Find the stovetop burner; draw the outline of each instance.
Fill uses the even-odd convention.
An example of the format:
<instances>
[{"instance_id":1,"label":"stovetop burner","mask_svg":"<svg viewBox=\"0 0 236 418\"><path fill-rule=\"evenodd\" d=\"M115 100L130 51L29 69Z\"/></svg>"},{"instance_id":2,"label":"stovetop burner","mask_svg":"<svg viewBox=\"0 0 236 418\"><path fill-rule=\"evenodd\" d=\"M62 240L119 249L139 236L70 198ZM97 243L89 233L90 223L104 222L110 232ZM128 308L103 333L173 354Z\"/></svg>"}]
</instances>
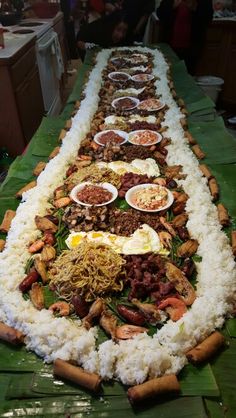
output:
<instances>
[{"instance_id":1,"label":"stovetop burner","mask_svg":"<svg viewBox=\"0 0 236 418\"><path fill-rule=\"evenodd\" d=\"M14 34L27 34L34 33L34 31L30 29L21 29L13 31Z\"/></svg>"},{"instance_id":2,"label":"stovetop burner","mask_svg":"<svg viewBox=\"0 0 236 418\"><path fill-rule=\"evenodd\" d=\"M43 22L23 22L21 23L17 26L25 27L29 27L40 26L44 24Z\"/></svg>"}]
</instances>

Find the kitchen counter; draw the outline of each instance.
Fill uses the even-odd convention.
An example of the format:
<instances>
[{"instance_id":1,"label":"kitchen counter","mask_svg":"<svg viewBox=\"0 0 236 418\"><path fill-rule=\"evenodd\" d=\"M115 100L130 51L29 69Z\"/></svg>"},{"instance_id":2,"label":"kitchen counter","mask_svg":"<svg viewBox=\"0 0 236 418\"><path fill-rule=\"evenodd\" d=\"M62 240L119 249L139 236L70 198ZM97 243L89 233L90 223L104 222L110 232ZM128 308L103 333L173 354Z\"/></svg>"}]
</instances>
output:
<instances>
[{"instance_id":1,"label":"kitchen counter","mask_svg":"<svg viewBox=\"0 0 236 418\"><path fill-rule=\"evenodd\" d=\"M35 43L36 39L36 35L34 33L30 34L15 34L11 32L5 32L4 34L4 38L5 48L1 49L0 52L0 66L5 64L9 61L13 61L18 59L18 53L22 54L24 49L28 49L31 45Z\"/></svg>"}]
</instances>

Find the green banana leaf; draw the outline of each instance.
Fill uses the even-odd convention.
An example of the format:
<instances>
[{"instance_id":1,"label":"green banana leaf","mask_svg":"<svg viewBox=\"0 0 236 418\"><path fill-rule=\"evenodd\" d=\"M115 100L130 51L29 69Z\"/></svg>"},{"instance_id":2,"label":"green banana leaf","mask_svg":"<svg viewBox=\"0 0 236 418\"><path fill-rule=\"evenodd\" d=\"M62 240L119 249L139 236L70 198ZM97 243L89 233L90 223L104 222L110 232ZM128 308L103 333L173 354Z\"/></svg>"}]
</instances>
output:
<instances>
[{"instance_id":1,"label":"green banana leaf","mask_svg":"<svg viewBox=\"0 0 236 418\"><path fill-rule=\"evenodd\" d=\"M32 140L31 154L42 157L44 156L47 157L55 147L59 145L58 138L60 131L64 126L66 122L62 118L46 117L42 121L39 127Z\"/></svg>"},{"instance_id":2,"label":"green banana leaf","mask_svg":"<svg viewBox=\"0 0 236 418\"><path fill-rule=\"evenodd\" d=\"M191 133L206 154L206 158L202 161L207 164L227 164L236 162L236 142L234 138L228 132L225 128L223 119L221 117L217 117L214 121L210 122L189 122L189 129Z\"/></svg>"},{"instance_id":3,"label":"green banana leaf","mask_svg":"<svg viewBox=\"0 0 236 418\"><path fill-rule=\"evenodd\" d=\"M231 337L232 337L236 338L236 318L231 318L233 319L229 319L226 324L227 330L230 336Z\"/></svg>"},{"instance_id":4,"label":"green banana leaf","mask_svg":"<svg viewBox=\"0 0 236 418\"><path fill-rule=\"evenodd\" d=\"M188 74L185 64L182 60L172 65L172 74L177 94L184 100L188 111L192 113L206 109L212 108L212 110L215 106L214 102L207 96L205 94L195 82L193 78Z\"/></svg>"},{"instance_id":5,"label":"green banana leaf","mask_svg":"<svg viewBox=\"0 0 236 418\"><path fill-rule=\"evenodd\" d=\"M236 352L236 340L231 338L229 342L229 346L226 350L222 351L221 355L216 357L212 363L212 369L219 387L221 394L222 402L224 410L224 418L236 418L236 403L235 390L236 368L235 354Z\"/></svg>"},{"instance_id":6,"label":"green banana leaf","mask_svg":"<svg viewBox=\"0 0 236 418\"><path fill-rule=\"evenodd\" d=\"M201 366L196 367L188 363L180 373L178 377L181 387L181 393L186 396L197 396L195 395L204 396L214 396L219 397L220 395L219 389L216 382L215 378L210 365L208 364Z\"/></svg>"},{"instance_id":7,"label":"green banana leaf","mask_svg":"<svg viewBox=\"0 0 236 418\"><path fill-rule=\"evenodd\" d=\"M227 164L221 165L213 164L209 164L209 168L211 169L212 173L216 178L219 185L220 191L220 199L227 208L231 216L236 219L236 206L235 202L236 190L236 164Z\"/></svg>"},{"instance_id":8,"label":"green banana leaf","mask_svg":"<svg viewBox=\"0 0 236 418\"><path fill-rule=\"evenodd\" d=\"M137 416L147 418L159 417L164 418L207 418L202 399L199 397L192 397L175 399L173 398L162 398L159 402L155 401L144 404L134 408L130 404L127 397L111 397L107 398L102 396L87 398L76 396L71 397L67 396L63 396L58 398L51 397L32 400L8 401L2 402L0 409L1 413L1 417L13 416L22 417L51 417L64 418L67 416L80 418L89 417L94 418L101 417L99 418L110 417L119 418L122 416L129 418Z\"/></svg>"}]
</instances>

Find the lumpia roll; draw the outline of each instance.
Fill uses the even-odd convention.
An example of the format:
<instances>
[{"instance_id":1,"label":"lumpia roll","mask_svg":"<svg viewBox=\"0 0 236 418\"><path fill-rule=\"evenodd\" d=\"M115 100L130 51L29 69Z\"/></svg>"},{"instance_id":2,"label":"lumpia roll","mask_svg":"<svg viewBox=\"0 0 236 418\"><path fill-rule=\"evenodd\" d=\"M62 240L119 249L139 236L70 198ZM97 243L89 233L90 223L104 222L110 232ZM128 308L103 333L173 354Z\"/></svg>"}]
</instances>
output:
<instances>
[{"instance_id":1,"label":"lumpia roll","mask_svg":"<svg viewBox=\"0 0 236 418\"><path fill-rule=\"evenodd\" d=\"M0 232L7 233L9 230L11 226L11 223L16 214L17 213L13 210L10 209L5 211L4 217L0 226Z\"/></svg>"},{"instance_id":2,"label":"lumpia roll","mask_svg":"<svg viewBox=\"0 0 236 418\"><path fill-rule=\"evenodd\" d=\"M67 120L65 125L65 129L68 130L71 128L72 124L72 120L70 119L68 120Z\"/></svg>"},{"instance_id":3,"label":"lumpia roll","mask_svg":"<svg viewBox=\"0 0 236 418\"><path fill-rule=\"evenodd\" d=\"M236 257L236 231L232 231L231 234L231 243L233 255Z\"/></svg>"},{"instance_id":4,"label":"lumpia roll","mask_svg":"<svg viewBox=\"0 0 236 418\"><path fill-rule=\"evenodd\" d=\"M0 239L0 252L2 252L5 246L5 242L6 243L4 239Z\"/></svg>"},{"instance_id":5,"label":"lumpia roll","mask_svg":"<svg viewBox=\"0 0 236 418\"><path fill-rule=\"evenodd\" d=\"M215 178L211 178L209 181L209 187L211 194L213 198L213 201L215 201L219 199L219 188Z\"/></svg>"},{"instance_id":6,"label":"lumpia roll","mask_svg":"<svg viewBox=\"0 0 236 418\"><path fill-rule=\"evenodd\" d=\"M201 363L208 360L211 357L225 344L225 339L223 335L216 331L203 341L187 353L186 355L189 362L195 364Z\"/></svg>"},{"instance_id":7,"label":"lumpia roll","mask_svg":"<svg viewBox=\"0 0 236 418\"><path fill-rule=\"evenodd\" d=\"M67 133L68 132L64 129L62 129L59 136L58 141L61 142L62 142L65 137Z\"/></svg>"},{"instance_id":8,"label":"lumpia roll","mask_svg":"<svg viewBox=\"0 0 236 418\"><path fill-rule=\"evenodd\" d=\"M203 159L205 158L205 154L202 150L199 145L193 145L192 148L192 150L198 159Z\"/></svg>"},{"instance_id":9,"label":"lumpia roll","mask_svg":"<svg viewBox=\"0 0 236 418\"><path fill-rule=\"evenodd\" d=\"M54 363L54 368L53 370L55 375L59 376L78 384L83 387L95 392L98 392L101 386L101 382L102 380L100 376L94 373L87 372L82 369L82 368L75 366L74 366L69 363L65 361L60 359L56 359Z\"/></svg>"},{"instance_id":10,"label":"lumpia roll","mask_svg":"<svg viewBox=\"0 0 236 418\"><path fill-rule=\"evenodd\" d=\"M15 196L17 198L21 198L24 192L25 192L35 187L36 187L37 183L34 179L33 181L32 181L27 184L16 193Z\"/></svg>"},{"instance_id":11,"label":"lumpia roll","mask_svg":"<svg viewBox=\"0 0 236 418\"><path fill-rule=\"evenodd\" d=\"M0 339L14 345L19 345L23 343L24 341L24 337L23 333L1 322L0 323Z\"/></svg>"},{"instance_id":12,"label":"lumpia roll","mask_svg":"<svg viewBox=\"0 0 236 418\"><path fill-rule=\"evenodd\" d=\"M182 117L180 120L180 123L183 129L186 130L188 125L186 117Z\"/></svg>"},{"instance_id":13,"label":"lumpia roll","mask_svg":"<svg viewBox=\"0 0 236 418\"><path fill-rule=\"evenodd\" d=\"M33 174L38 177L41 172L45 169L47 163L42 161L40 161L35 167L33 171Z\"/></svg>"},{"instance_id":14,"label":"lumpia roll","mask_svg":"<svg viewBox=\"0 0 236 418\"><path fill-rule=\"evenodd\" d=\"M57 148L56 146L50 154L48 158L49 160L53 159L56 155L58 155L60 151L60 147L58 145Z\"/></svg>"},{"instance_id":15,"label":"lumpia roll","mask_svg":"<svg viewBox=\"0 0 236 418\"><path fill-rule=\"evenodd\" d=\"M193 137L189 131L185 131L185 136L187 140L189 143L189 144L194 145L196 144L196 141Z\"/></svg>"},{"instance_id":16,"label":"lumpia roll","mask_svg":"<svg viewBox=\"0 0 236 418\"><path fill-rule=\"evenodd\" d=\"M220 204L217 205L218 214L218 218L221 225L225 227L225 226L229 226L230 222L229 215L227 210L224 206L224 205L220 203Z\"/></svg>"},{"instance_id":17,"label":"lumpia roll","mask_svg":"<svg viewBox=\"0 0 236 418\"><path fill-rule=\"evenodd\" d=\"M131 403L134 403L142 401L148 398L156 397L163 394L175 392L180 392L180 387L179 382L174 374L171 375L163 376L159 378L155 378L148 381L142 384L134 386L128 389L127 395Z\"/></svg>"},{"instance_id":18,"label":"lumpia roll","mask_svg":"<svg viewBox=\"0 0 236 418\"><path fill-rule=\"evenodd\" d=\"M199 167L203 175L209 180L213 177L213 176L209 168L204 164L200 164Z\"/></svg>"}]
</instances>

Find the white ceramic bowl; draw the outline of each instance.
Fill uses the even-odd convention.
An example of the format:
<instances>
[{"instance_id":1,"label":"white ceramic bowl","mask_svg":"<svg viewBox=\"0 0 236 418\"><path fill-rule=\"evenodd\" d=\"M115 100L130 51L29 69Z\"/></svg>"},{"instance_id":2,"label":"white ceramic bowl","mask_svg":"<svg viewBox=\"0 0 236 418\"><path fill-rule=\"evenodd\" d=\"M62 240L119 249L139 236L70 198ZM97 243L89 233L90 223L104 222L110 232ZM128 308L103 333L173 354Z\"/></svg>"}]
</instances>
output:
<instances>
[{"instance_id":1,"label":"white ceramic bowl","mask_svg":"<svg viewBox=\"0 0 236 418\"><path fill-rule=\"evenodd\" d=\"M126 192L125 197L126 202L132 207L140 211L146 212L150 212L152 213L161 211L166 209L171 206L174 200L173 194L166 188L165 187L150 183L146 183L148 184L143 184L135 186L131 188ZM140 208L137 206L132 202L132 198L133 194L139 190L145 189L151 187L155 187L160 188L160 187L166 190L168 194L167 203L163 206L157 209L153 210L149 210L141 208Z\"/></svg>"},{"instance_id":2,"label":"white ceramic bowl","mask_svg":"<svg viewBox=\"0 0 236 418\"><path fill-rule=\"evenodd\" d=\"M118 192L117 188L110 183L105 182L103 183L81 182L83 183L81 183L73 188L70 194L71 199L75 201L77 203L84 206L90 206L88 207L95 206L102 206L107 205L114 201L117 197L118 196ZM95 204L93 205L85 203L79 200L77 196L78 192L82 190L86 185L90 185L97 186L101 187L107 190L112 193L112 198L108 201L101 204Z\"/></svg>"},{"instance_id":3,"label":"white ceramic bowl","mask_svg":"<svg viewBox=\"0 0 236 418\"><path fill-rule=\"evenodd\" d=\"M138 106L138 109L142 111L155 112L160 110L165 107L165 104L161 102L158 103L160 103L159 106L154 107L156 108L151 108L143 109L141 108L142 104L146 102L146 100L144 100L140 102ZM159 101L158 98L157 100ZM149 100L148 98L147 100Z\"/></svg>"},{"instance_id":4,"label":"white ceramic bowl","mask_svg":"<svg viewBox=\"0 0 236 418\"><path fill-rule=\"evenodd\" d=\"M140 102L137 98L129 96L122 96L124 97L120 97L113 100L111 104L113 108L121 110L126 111L134 109L138 106ZM117 104L123 99L131 99L133 102L133 106L131 106L127 108L126 107L124 108L118 107Z\"/></svg>"},{"instance_id":5,"label":"white ceramic bowl","mask_svg":"<svg viewBox=\"0 0 236 418\"><path fill-rule=\"evenodd\" d=\"M151 130L145 129L142 130L137 130L133 131L128 134L128 142L129 142L134 145L149 146L155 145L156 144L162 141L162 135L157 132ZM155 135L156 139L152 143L146 144L141 144L134 142L132 142L132 137L136 134L142 133L144 132L150 132Z\"/></svg>"},{"instance_id":6,"label":"white ceramic bowl","mask_svg":"<svg viewBox=\"0 0 236 418\"><path fill-rule=\"evenodd\" d=\"M118 72L112 72L108 74L108 78L113 81L116 82L121 82L119 83L125 82L131 79L131 76L127 73L120 71L116 71ZM126 76L126 79L120 80L116 79L116 76L118 76L121 75Z\"/></svg>"},{"instance_id":7,"label":"white ceramic bowl","mask_svg":"<svg viewBox=\"0 0 236 418\"><path fill-rule=\"evenodd\" d=\"M128 141L128 134L125 132L121 130L116 130L108 129L110 130L105 130L97 133L94 137L94 141L101 146L105 146L106 145L102 143L101 144L100 139L103 135L104 134L109 132L113 132L123 138L123 141L116 145L121 145Z\"/></svg>"},{"instance_id":8,"label":"white ceramic bowl","mask_svg":"<svg viewBox=\"0 0 236 418\"><path fill-rule=\"evenodd\" d=\"M131 77L132 81L139 83L144 83L150 81L154 79L154 75L153 74L149 74L142 73L134 75ZM140 79L140 76L144 78L142 79Z\"/></svg>"}]
</instances>

